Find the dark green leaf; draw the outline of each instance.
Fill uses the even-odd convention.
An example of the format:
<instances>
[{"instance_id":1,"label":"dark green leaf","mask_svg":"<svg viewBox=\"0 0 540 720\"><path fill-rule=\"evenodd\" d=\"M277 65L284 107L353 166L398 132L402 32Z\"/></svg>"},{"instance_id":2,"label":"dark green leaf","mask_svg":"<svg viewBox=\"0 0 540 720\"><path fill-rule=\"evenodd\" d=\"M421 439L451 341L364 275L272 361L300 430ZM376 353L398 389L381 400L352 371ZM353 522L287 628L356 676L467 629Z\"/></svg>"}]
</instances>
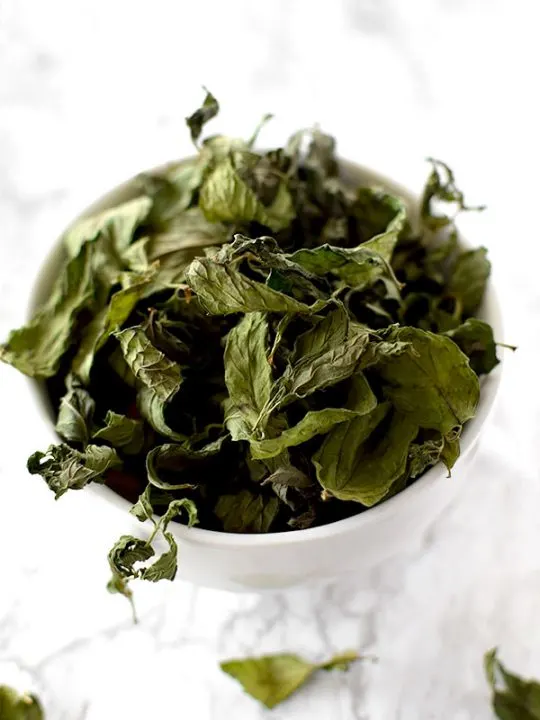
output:
<instances>
[{"instance_id":1,"label":"dark green leaf","mask_svg":"<svg viewBox=\"0 0 540 720\"><path fill-rule=\"evenodd\" d=\"M144 441L144 429L142 420L133 419L109 410L105 418L105 426L96 431L93 435L93 440L101 440L106 442L127 454L137 454L141 451Z\"/></svg>"},{"instance_id":2,"label":"dark green leaf","mask_svg":"<svg viewBox=\"0 0 540 720\"><path fill-rule=\"evenodd\" d=\"M525 680L509 672L497 658L497 649L487 652L484 658L484 665L487 678L493 692L492 698L493 708L496 716L502 720L540 720L540 683L533 680Z\"/></svg>"},{"instance_id":3,"label":"dark green leaf","mask_svg":"<svg viewBox=\"0 0 540 720\"><path fill-rule=\"evenodd\" d=\"M271 709L285 700L301 687L318 670L347 670L350 664L361 658L355 651L348 651L338 655L323 663L312 663L294 654L282 654L226 661L220 664L222 670L238 681L246 692L267 707Z\"/></svg>"},{"instance_id":4,"label":"dark green leaf","mask_svg":"<svg viewBox=\"0 0 540 720\"><path fill-rule=\"evenodd\" d=\"M67 392L61 399L55 430L65 441L84 445L88 443L95 408L95 404L87 390L83 388L78 378L70 374L66 379Z\"/></svg>"},{"instance_id":5,"label":"dark green leaf","mask_svg":"<svg viewBox=\"0 0 540 720\"><path fill-rule=\"evenodd\" d=\"M193 113L190 117L186 118L186 122L190 130L191 138L194 143L197 143L205 124L219 113L219 104L215 97L208 91L206 91L206 96L202 106Z\"/></svg>"},{"instance_id":6,"label":"dark green leaf","mask_svg":"<svg viewBox=\"0 0 540 720\"><path fill-rule=\"evenodd\" d=\"M469 359L472 369L479 375L488 373L495 368L499 361L497 357L495 341L493 335L493 331L490 325L476 318L469 318L463 324L456 328L445 333L449 337L459 346L462 351Z\"/></svg>"},{"instance_id":7,"label":"dark green leaf","mask_svg":"<svg viewBox=\"0 0 540 720\"><path fill-rule=\"evenodd\" d=\"M188 438L184 433L178 432L171 428L166 421L164 415L167 405L160 395L155 392L153 388L141 388L137 395L137 406L142 416L156 432L170 440L178 442L185 442Z\"/></svg>"},{"instance_id":8,"label":"dark green leaf","mask_svg":"<svg viewBox=\"0 0 540 720\"><path fill-rule=\"evenodd\" d=\"M149 482L156 487L165 490L179 490L193 487L197 482L198 474L197 467L198 463L214 456L219 453L225 440L223 436L197 450L191 448L188 444L166 444L156 447L148 453L146 460L146 467ZM179 482L175 483L162 479L161 474L165 472L172 474Z\"/></svg>"},{"instance_id":9,"label":"dark green leaf","mask_svg":"<svg viewBox=\"0 0 540 720\"><path fill-rule=\"evenodd\" d=\"M143 563L154 556L155 552L150 544L142 539L127 535L122 535L109 552L109 563L113 574L123 578L130 579L138 577L140 573L140 569L136 568L136 563Z\"/></svg>"},{"instance_id":10,"label":"dark green leaf","mask_svg":"<svg viewBox=\"0 0 540 720\"><path fill-rule=\"evenodd\" d=\"M106 479L106 471L122 464L114 449L104 446L88 445L82 453L64 444L60 445L51 445L46 453L36 452L28 460L27 467L30 474L40 474L54 494L57 499L69 489L82 489L91 482L103 483Z\"/></svg>"},{"instance_id":11,"label":"dark green leaf","mask_svg":"<svg viewBox=\"0 0 540 720\"><path fill-rule=\"evenodd\" d=\"M279 510L279 503L277 497L267 497L253 493L248 490L243 490L234 495L223 494L219 499L214 511L221 522L225 532L236 533L260 533L269 532Z\"/></svg>"},{"instance_id":12,"label":"dark green leaf","mask_svg":"<svg viewBox=\"0 0 540 720\"><path fill-rule=\"evenodd\" d=\"M484 295L491 268L491 264L487 258L487 251L484 247L474 250L466 251L459 255L453 268L451 277L448 284L447 291L458 299L464 313L469 314L474 313L478 308Z\"/></svg>"},{"instance_id":13,"label":"dark green leaf","mask_svg":"<svg viewBox=\"0 0 540 720\"><path fill-rule=\"evenodd\" d=\"M429 230L436 230L451 223L455 214L460 211L483 210L484 206L466 206L463 193L457 188L453 172L444 162L431 158L427 158L433 167L425 187L421 203L421 217L424 224ZM453 215L436 213L436 203L450 206L447 211Z\"/></svg>"}]
</instances>

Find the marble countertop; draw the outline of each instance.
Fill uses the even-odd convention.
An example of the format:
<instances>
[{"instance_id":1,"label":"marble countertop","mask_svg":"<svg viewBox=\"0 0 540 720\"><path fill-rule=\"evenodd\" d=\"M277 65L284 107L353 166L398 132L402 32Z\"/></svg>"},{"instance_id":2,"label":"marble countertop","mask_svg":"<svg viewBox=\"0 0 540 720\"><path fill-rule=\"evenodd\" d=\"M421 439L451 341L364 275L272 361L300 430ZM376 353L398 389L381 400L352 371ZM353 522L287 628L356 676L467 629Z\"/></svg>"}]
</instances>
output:
<instances>
[{"instance_id":1,"label":"marble countertop","mask_svg":"<svg viewBox=\"0 0 540 720\"><path fill-rule=\"evenodd\" d=\"M254 653L297 651L318 659L350 646L378 657L378 663L358 663L346 674L324 674L271 714L275 719L390 720L488 720L491 716L482 667L482 653L496 644L511 668L540 676L540 647L537 614L540 586L539 374L538 370L540 293L537 282L537 186L539 109L537 105L538 4L521 0L420 0L403 4L395 0L276 0L259 4L245 0L185 2L106 0L0 0L0 336L23 320L30 285L54 238L82 206L136 171L190 151L182 120L198 103L203 82L223 101L222 130L247 134L264 111L277 114L265 135L268 144L281 141L288 131L317 122L339 137L341 154L390 174L413 188L421 188L426 154L441 157L451 163L472 201L487 202L489 210L462 225L473 241L489 246L506 316L507 340L520 346L507 362L499 406L482 440L476 466L464 483L458 501L433 525L415 554L395 557L366 576L323 588L262 595L235 595L175 582L137 589L140 624L133 627L125 602L106 593L106 551L118 534L110 509L81 492L54 502L48 489L25 473L26 456L41 445L42 434L25 381L9 368L0 367L0 546L3 550L0 590L0 681L30 687L42 696L49 720L270 718L217 667L220 659Z\"/></svg>"}]
</instances>

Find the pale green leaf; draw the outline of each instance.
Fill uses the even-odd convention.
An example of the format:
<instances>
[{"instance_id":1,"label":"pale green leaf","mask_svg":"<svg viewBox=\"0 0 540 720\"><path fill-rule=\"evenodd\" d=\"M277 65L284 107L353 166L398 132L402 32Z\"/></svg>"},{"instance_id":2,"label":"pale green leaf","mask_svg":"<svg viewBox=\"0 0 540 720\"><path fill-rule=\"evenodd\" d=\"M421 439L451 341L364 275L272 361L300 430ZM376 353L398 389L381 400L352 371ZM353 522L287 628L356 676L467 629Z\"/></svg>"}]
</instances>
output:
<instances>
[{"instance_id":1,"label":"pale green leaf","mask_svg":"<svg viewBox=\"0 0 540 720\"><path fill-rule=\"evenodd\" d=\"M0 720L44 720L44 715L42 707L37 697L34 695L26 693L20 693L5 685L0 685Z\"/></svg>"},{"instance_id":2,"label":"pale green leaf","mask_svg":"<svg viewBox=\"0 0 540 720\"><path fill-rule=\"evenodd\" d=\"M295 214L291 196L284 182L280 183L275 197L271 205L265 206L248 185L241 177L233 162L233 158L229 156L220 159L206 178L200 192L199 204L207 219L211 222L227 222L231 223L250 222L257 222L275 231L287 227L292 221Z\"/></svg>"},{"instance_id":3,"label":"pale green leaf","mask_svg":"<svg viewBox=\"0 0 540 720\"><path fill-rule=\"evenodd\" d=\"M74 341L74 331L77 319L81 311L90 307L94 296L94 286L91 268L91 249L85 246L80 253L66 264L57 279L46 302L34 315L31 321L25 326L11 332L5 345L0 347L0 360L9 363L25 374L37 378L45 378L53 376L58 370L61 358Z\"/></svg>"},{"instance_id":4,"label":"pale green leaf","mask_svg":"<svg viewBox=\"0 0 540 720\"><path fill-rule=\"evenodd\" d=\"M155 272L151 270L145 274L129 276L129 285L113 294L108 305L100 310L85 329L71 368L81 379L86 385L90 379L90 373L95 356L111 335L121 328L128 319L137 304L144 294Z\"/></svg>"},{"instance_id":5,"label":"pale green leaf","mask_svg":"<svg viewBox=\"0 0 540 720\"><path fill-rule=\"evenodd\" d=\"M70 258L74 258L78 256L83 246L89 242L94 242L101 236L106 235L113 245L116 252L120 254L129 246L132 241L135 231L147 217L152 205L152 199L142 196L77 221L72 227L67 230L62 239L65 248Z\"/></svg>"},{"instance_id":6,"label":"pale green leaf","mask_svg":"<svg viewBox=\"0 0 540 720\"><path fill-rule=\"evenodd\" d=\"M352 662L358 660L360 656L355 651L346 651L322 663L312 663L295 654L280 654L258 657L225 661L220 664L222 670L238 681L246 692L267 707L271 709L288 698L304 684L318 670L346 670Z\"/></svg>"}]
</instances>

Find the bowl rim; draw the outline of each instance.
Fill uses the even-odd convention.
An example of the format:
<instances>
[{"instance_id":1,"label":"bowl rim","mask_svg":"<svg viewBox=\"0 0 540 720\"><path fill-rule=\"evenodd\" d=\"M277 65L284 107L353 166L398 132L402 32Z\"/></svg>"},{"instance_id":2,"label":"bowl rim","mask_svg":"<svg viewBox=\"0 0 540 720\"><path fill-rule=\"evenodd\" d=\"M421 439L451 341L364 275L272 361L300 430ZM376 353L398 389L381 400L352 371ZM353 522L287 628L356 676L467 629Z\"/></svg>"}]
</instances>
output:
<instances>
[{"instance_id":1,"label":"bowl rim","mask_svg":"<svg viewBox=\"0 0 540 720\"><path fill-rule=\"evenodd\" d=\"M439 461L411 485L390 498L355 515L324 525L311 528L257 534L241 533L229 533L196 527L188 527L180 523L171 523L170 528L178 540L188 544L219 548L241 549L295 545L299 543L328 539L376 523L381 516L393 512L405 503L414 504L414 497L435 482L449 481L445 468ZM493 411L500 386L504 363L504 357L489 375L481 379L481 393L476 415L465 426L461 439L461 452L455 466L456 472L474 447L484 425ZM355 177L355 183L367 182L370 186L379 186L403 199L409 208L419 208L419 195L377 171L350 160L339 157L341 173ZM61 250L61 235L51 248L34 281L27 310L27 318L33 313L41 298L45 295L49 277L58 261L58 255ZM493 327L497 338L504 340L502 314L497 293L490 278L486 290L480 313ZM78 214L68 227L81 218L92 214L110 203L113 197L129 191L134 176L107 191ZM93 483L88 486L87 490L109 502L119 510L129 511L133 504L107 486ZM53 442L58 442L45 400L45 392L41 383L32 378L26 378L41 414L50 427ZM163 164L144 172L157 173L192 159L186 158ZM460 240L466 248L474 247L460 232Z\"/></svg>"}]
</instances>

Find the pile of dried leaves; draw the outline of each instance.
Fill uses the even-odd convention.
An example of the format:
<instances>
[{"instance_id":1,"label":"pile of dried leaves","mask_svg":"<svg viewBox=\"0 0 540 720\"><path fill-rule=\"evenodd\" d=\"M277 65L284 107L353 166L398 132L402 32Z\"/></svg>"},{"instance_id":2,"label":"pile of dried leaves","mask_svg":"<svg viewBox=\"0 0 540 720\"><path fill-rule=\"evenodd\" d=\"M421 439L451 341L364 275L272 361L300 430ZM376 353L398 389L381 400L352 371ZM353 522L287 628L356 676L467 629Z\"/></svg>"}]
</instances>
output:
<instances>
[{"instance_id":1,"label":"pile of dried leaves","mask_svg":"<svg viewBox=\"0 0 540 720\"><path fill-rule=\"evenodd\" d=\"M30 376L46 380L57 415L56 429L63 442L29 458L29 472L41 475L56 495L94 483L105 483L135 503L131 511L140 521L151 520L155 528L149 541L124 535L111 551L112 589L125 592L129 578L172 579L176 571L176 544L167 526L175 518L215 530L243 533L289 531L327 523L360 512L405 488L439 460L450 469L458 457L461 428L475 414L480 392L478 377L498 364L491 326L475 318L491 268L484 249L460 249L453 217L467 207L448 166L434 160L419 211L412 216L401 199L379 188L347 186L340 177L333 139L317 130L296 132L284 147L267 152L254 151L255 136L248 141L217 135L200 141L202 126L219 112L216 100L209 93L202 108L187 120L198 155L160 172L140 175L129 185L130 200L75 223L63 237L66 259L47 300L26 327L14 331L0 351L0 358ZM151 542L160 533L169 549L157 558Z\"/></svg>"}]
</instances>

